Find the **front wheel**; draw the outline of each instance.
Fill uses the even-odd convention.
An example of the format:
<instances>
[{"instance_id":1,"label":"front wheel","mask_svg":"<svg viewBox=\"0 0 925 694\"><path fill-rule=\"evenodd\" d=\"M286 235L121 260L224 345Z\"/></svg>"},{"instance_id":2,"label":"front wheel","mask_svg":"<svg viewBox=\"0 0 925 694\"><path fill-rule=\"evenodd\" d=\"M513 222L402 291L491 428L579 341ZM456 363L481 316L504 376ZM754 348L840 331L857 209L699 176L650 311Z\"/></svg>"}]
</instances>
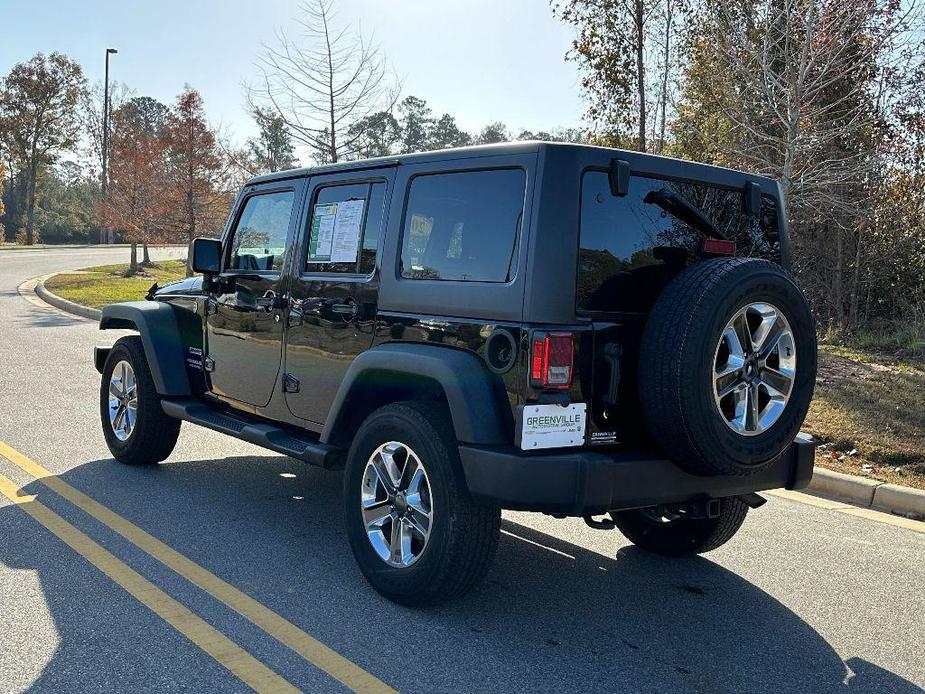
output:
<instances>
[{"instance_id":1,"label":"front wheel","mask_svg":"<svg viewBox=\"0 0 925 694\"><path fill-rule=\"evenodd\" d=\"M344 481L345 519L348 538L360 569L373 587L385 597L403 605L416 606L440 603L462 595L480 581L488 571L496 551L500 529L500 509L476 503L469 494L458 457L457 444L448 413L433 403L408 402L388 405L373 412L359 429L349 452Z\"/></svg>"},{"instance_id":2,"label":"front wheel","mask_svg":"<svg viewBox=\"0 0 925 694\"><path fill-rule=\"evenodd\" d=\"M720 512L716 518L700 518L668 517L653 509L646 508L615 512L611 514L616 526L629 541L643 549L660 555L675 557L695 555L715 549L730 540L743 524L749 507L738 498L731 497L720 500Z\"/></svg>"},{"instance_id":3,"label":"front wheel","mask_svg":"<svg viewBox=\"0 0 925 694\"><path fill-rule=\"evenodd\" d=\"M102 428L107 445L114 458L122 463L130 465L151 465L166 459L172 451L179 436L180 421L164 414L151 374L140 337L130 336L118 340L110 351L103 370L100 391L100 411Z\"/></svg>"}]
</instances>

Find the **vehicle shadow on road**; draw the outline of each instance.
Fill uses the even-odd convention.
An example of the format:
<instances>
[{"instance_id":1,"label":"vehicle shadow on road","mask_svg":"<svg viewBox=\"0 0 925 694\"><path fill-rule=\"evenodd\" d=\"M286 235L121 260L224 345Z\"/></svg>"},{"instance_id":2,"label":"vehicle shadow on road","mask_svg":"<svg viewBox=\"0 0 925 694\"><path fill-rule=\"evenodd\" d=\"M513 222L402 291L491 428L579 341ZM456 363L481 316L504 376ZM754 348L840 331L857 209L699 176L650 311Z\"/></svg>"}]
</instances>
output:
<instances>
[{"instance_id":1,"label":"vehicle shadow on road","mask_svg":"<svg viewBox=\"0 0 925 694\"><path fill-rule=\"evenodd\" d=\"M710 692L923 692L918 686L864 659L851 657L846 664L818 632L774 597L706 557L670 561L637 550L612 533L615 550L610 557L527 526L530 515L504 519L498 557L486 583L463 599L439 608L415 611L391 604L372 591L355 566L342 529L341 476L276 455L165 463L154 468L130 468L102 459L73 468L60 477L237 587L401 691ZM120 633L97 635L86 633L86 609L97 610L130 640L133 624L118 625L129 596L113 601L107 579L88 566L77 578L36 542L58 542L34 531L34 521L13 506L0 509L0 534L15 542L0 542L0 560L7 566L36 572L59 640L32 689L50 692L66 681L70 692L98 688L101 679L132 677L131 648L119 656ZM121 556L119 539L104 527L68 512L92 536ZM37 482L22 489L62 513L68 504ZM143 645L150 663L177 662L166 645ZM267 638L280 652L280 669L295 656ZM228 624L241 619L229 611Z\"/></svg>"}]
</instances>

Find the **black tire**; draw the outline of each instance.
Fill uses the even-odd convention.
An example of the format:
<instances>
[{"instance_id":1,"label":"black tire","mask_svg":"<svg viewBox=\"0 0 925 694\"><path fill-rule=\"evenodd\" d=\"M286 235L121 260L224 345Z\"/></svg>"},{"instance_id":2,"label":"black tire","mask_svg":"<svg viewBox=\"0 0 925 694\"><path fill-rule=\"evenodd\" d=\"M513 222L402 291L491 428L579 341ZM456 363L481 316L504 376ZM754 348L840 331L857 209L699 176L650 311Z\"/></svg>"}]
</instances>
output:
<instances>
[{"instance_id":1,"label":"black tire","mask_svg":"<svg viewBox=\"0 0 925 694\"><path fill-rule=\"evenodd\" d=\"M732 538L742 525L749 509L745 503L734 497L720 499L720 512L719 517L698 519L682 518L670 521L659 521L656 516L641 509L615 512L611 515L617 527L626 538L640 548L660 555L674 557L690 556L710 551L722 545Z\"/></svg>"},{"instance_id":2,"label":"black tire","mask_svg":"<svg viewBox=\"0 0 925 694\"><path fill-rule=\"evenodd\" d=\"M449 415L445 408L432 402L406 402L387 405L373 412L362 424L353 441L348 456L344 478L345 521L348 539L359 567L371 585L387 599L408 606L422 606L440 603L459 597L474 587L487 573L496 552L500 530L500 509L476 503L469 494L458 455L458 445ZM433 514L427 543L414 563L404 567L392 566L376 552L368 537L361 509L362 488L367 462L379 446L395 440L411 448L420 460L429 480Z\"/></svg>"},{"instance_id":3,"label":"black tire","mask_svg":"<svg viewBox=\"0 0 925 694\"><path fill-rule=\"evenodd\" d=\"M162 410L159 397L153 382L141 339L138 335L120 338L114 345L107 358L103 371L100 390L100 413L103 432L108 448L116 460L127 465L152 465L166 459L172 451L178 439L181 421L168 416ZM123 361L127 362L134 372L137 392L137 405L135 425L126 439L122 440L117 436L110 421L109 408L109 386L114 368Z\"/></svg>"},{"instance_id":4,"label":"black tire","mask_svg":"<svg viewBox=\"0 0 925 694\"><path fill-rule=\"evenodd\" d=\"M697 474L751 474L770 464L793 440L803 422L812 397L816 374L816 337L814 320L803 294L793 277L778 264L748 257L704 260L684 270L666 287L649 316L642 339L639 373L639 391L643 415L650 433L664 453L682 467ZM796 361L795 373L786 407L765 430L747 435L732 429L714 398L714 371L717 348L726 325L741 309L755 303L769 303L785 318L791 330Z\"/></svg>"}]
</instances>

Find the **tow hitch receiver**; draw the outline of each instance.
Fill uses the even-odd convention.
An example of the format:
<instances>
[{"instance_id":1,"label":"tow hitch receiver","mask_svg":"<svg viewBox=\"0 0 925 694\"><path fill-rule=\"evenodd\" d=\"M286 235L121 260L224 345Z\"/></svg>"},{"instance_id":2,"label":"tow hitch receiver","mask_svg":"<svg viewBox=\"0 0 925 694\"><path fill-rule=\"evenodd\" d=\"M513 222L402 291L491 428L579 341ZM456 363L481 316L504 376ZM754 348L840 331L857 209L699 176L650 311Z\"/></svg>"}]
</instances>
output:
<instances>
[{"instance_id":1,"label":"tow hitch receiver","mask_svg":"<svg viewBox=\"0 0 925 694\"><path fill-rule=\"evenodd\" d=\"M585 515L583 518L586 524L591 528L603 530L610 530L615 528L615 522L609 518L605 517L603 519L599 520L594 519L592 515Z\"/></svg>"},{"instance_id":2,"label":"tow hitch receiver","mask_svg":"<svg viewBox=\"0 0 925 694\"><path fill-rule=\"evenodd\" d=\"M678 520L683 518L694 519L713 519L719 517L721 509L721 499L701 499L682 503L664 504L647 508L642 510L647 511L649 515L671 521Z\"/></svg>"},{"instance_id":3,"label":"tow hitch receiver","mask_svg":"<svg viewBox=\"0 0 925 694\"><path fill-rule=\"evenodd\" d=\"M719 517L721 509L721 499L703 499L684 503L664 505L656 508L656 512L664 509L663 516L670 519L684 518L701 519L713 519Z\"/></svg>"}]
</instances>

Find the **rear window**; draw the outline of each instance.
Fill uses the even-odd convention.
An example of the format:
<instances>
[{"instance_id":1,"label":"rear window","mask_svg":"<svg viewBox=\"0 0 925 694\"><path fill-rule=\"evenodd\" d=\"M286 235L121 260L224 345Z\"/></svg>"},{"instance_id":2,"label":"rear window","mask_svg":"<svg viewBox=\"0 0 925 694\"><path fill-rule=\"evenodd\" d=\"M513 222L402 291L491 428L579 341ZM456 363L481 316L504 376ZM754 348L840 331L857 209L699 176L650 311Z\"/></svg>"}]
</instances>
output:
<instances>
[{"instance_id":1,"label":"rear window","mask_svg":"<svg viewBox=\"0 0 925 694\"><path fill-rule=\"evenodd\" d=\"M682 198L695 206L727 237L736 241L737 255L764 257L779 262L780 256L777 213L774 199L763 195L761 213L757 218L745 214L742 192L708 185L631 176L627 196L619 197L611 195L607 172L587 171L582 178L577 307L579 311L645 312L650 309L661 289L685 265L696 259L703 237L702 233L645 199L650 192L664 191Z\"/></svg>"},{"instance_id":2,"label":"rear window","mask_svg":"<svg viewBox=\"0 0 925 694\"><path fill-rule=\"evenodd\" d=\"M522 221L525 192L525 173L520 168L424 175L414 178L411 183L405 217L401 257L401 276L405 278L468 281L501 282L509 281L514 271L513 258Z\"/></svg>"}]
</instances>

